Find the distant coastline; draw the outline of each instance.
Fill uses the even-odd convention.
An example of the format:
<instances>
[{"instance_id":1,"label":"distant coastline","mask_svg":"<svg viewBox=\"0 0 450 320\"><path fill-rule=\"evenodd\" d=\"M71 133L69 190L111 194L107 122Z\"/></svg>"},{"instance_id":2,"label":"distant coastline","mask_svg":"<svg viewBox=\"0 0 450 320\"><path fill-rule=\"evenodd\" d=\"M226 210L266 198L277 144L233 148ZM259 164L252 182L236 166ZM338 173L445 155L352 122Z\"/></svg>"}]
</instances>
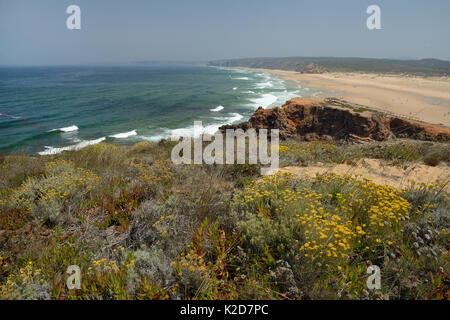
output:
<instances>
[{"instance_id":1,"label":"distant coastline","mask_svg":"<svg viewBox=\"0 0 450 320\"><path fill-rule=\"evenodd\" d=\"M293 71L303 73L311 73L340 72L392 74L398 74L422 76L450 76L450 61L435 59L407 60L361 58L347 57L349 58L326 57L283 57L281 58L256 58L234 59L209 61L209 65L227 67L244 67L275 70Z\"/></svg>"},{"instance_id":2,"label":"distant coastline","mask_svg":"<svg viewBox=\"0 0 450 320\"><path fill-rule=\"evenodd\" d=\"M450 127L450 78L445 76L439 76L428 77L397 74L364 73L350 72L299 73L295 71L242 67L235 68L271 73L286 80L298 81L304 87L315 89L319 97L333 97L369 107L375 110L426 122Z\"/></svg>"}]
</instances>

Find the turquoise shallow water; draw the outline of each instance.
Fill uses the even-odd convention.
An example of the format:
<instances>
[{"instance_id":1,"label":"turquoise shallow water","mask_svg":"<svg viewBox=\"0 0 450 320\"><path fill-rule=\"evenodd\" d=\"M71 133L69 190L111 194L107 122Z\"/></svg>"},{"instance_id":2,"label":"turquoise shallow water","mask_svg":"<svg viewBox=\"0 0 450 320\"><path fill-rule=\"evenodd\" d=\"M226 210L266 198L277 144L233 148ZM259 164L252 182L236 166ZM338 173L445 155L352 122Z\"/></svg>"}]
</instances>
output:
<instances>
[{"instance_id":1,"label":"turquoise shallow water","mask_svg":"<svg viewBox=\"0 0 450 320\"><path fill-rule=\"evenodd\" d=\"M269 107L283 104L287 99L308 94L308 89L304 89L296 82L278 79L267 73L198 66L168 67L137 67L56 67L0 68L0 153L7 153L19 151L46 154L79 148L102 141L113 141L117 143L132 143L144 140L154 141L174 135L190 135L195 120L202 121L204 132L213 133L221 125L228 123L235 123L247 120L258 106Z\"/></svg>"}]
</instances>

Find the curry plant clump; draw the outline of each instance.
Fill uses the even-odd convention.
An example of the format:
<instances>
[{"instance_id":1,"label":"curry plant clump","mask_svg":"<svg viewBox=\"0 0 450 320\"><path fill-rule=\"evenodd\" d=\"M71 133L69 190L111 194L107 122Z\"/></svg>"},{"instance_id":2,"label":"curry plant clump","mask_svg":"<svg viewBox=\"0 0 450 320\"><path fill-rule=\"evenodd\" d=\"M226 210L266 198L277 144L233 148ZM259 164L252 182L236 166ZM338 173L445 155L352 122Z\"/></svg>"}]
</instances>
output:
<instances>
[{"instance_id":1,"label":"curry plant clump","mask_svg":"<svg viewBox=\"0 0 450 320\"><path fill-rule=\"evenodd\" d=\"M31 211L38 218L43 221L54 223L68 206L74 205L88 195L99 182L99 177L86 169L80 168L76 168L72 162L63 160L49 162L45 167L44 174L37 178L34 177L26 179L20 187L14 190L11 201L13 206Z\"/></svg>"}]
</instances>

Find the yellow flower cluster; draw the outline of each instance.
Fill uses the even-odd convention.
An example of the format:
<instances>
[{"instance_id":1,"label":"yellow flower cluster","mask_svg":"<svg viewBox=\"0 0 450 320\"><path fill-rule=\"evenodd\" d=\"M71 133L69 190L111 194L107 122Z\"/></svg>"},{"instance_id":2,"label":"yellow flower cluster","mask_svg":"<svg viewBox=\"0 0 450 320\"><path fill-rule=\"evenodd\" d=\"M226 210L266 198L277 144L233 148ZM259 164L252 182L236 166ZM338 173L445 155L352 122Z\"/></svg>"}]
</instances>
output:
<instances>
[{"instance_id":1,"label":"yellow flower cluster","mask_svg":"<svg viewBox=\"0 0 450 320\"><path fill-rule=\"evenodd\" d=\"M201 275L207 273L207 266L211 266L211 262L206 263L202 256L198 255L195 249L190 245L186 254L182 253L180 257L176 260L171 262L171 266L175 269L177 275L181 277L183 274L188 272L193 273L195 272Z\"/></svg>"},{"instance_id":2,"label":"yellow flower cluster","mask_svg":"<svg viewBox=\"0 0 450 320\"><path fill-rule=\"evenodd\" d=\"M290 152L290 147L288 146L280 145L279 148L279 153L286 153Z\"/></svg>"},{"instance_id":3,"label":"yellow flower cluster","mask_svg":"<svg viewBox=\"0 0 450 320\"><path fill-rule=\"evenodd\" d=\"M100 143L98 144L92 145L87 148L81 150L80 152L84 153L88 153L91 158L95 158L99 160L107 161L113 159L120 154L115 151L119 150L119 147L115 145L106 143Z\"/></svg>"},{"instance_id":4,"label":"yellow flower cluster","mask_svg":"<svg viewBox=\"0 0 450 320\"><path fill-rule=\"evenodd\" d=\"M89 171L81 168L75 168L72 162L63 160L59 160L47 164L45 168L45 174L40 179L30 178L24 182L14 194L14 201L20 207L24 207L31 209L36 200L42 204L48 203L50 201L64 201L76 192L86 193L92 190L94 186L100 182L100 177Z\"/></svg>"},{"instance_id":5,"label":"yellow flower cluster","mask_svg":"<svg viewBox=\"0 0 450 320\"><path fill-rule=\"evenodd\" d=\"M94 268L89 266L88 271L93 271L95 267L96 270L105 271L115 271L119 270L119 265L117 261L115 260L108 260L105 258L101 259L92 261L92 266L93 264ZM133 268L135 263L135 262L132 258L131 260L127 262L125 261L123 265L127 269Z\"/></svg>"},{"instance_id":6,"label":"yellow flower cluster","mask_svg":"<svg viewBox=\"0 0 450 320\"><path fill-rule=\"evenodd\" d=\"M303 237L300 249L304 256L313 260L318 259L339 262L344 262L355 248L364 246L364 250L370 249L372 245L392 245L391 236L395 233L391 232L409 213L411 207L408 201L402 197L402 190L397 190L390 186L377 184L368 179L357 176L330 174L318 175L310 180L310 185L306 187L295 183L293 176L288 174L278 174L267 176L246 187L237 201L251 212L264 213L260 216L272 218L274 213L279 214L288 212L295 215L302 231ZM323 194L318 190L334 190L331 194Z\"/></svg>"},{"instance_id":7,"label":"yellow flower cluster","mask_svg":"<svg viewBox=\"0 0 450 320\"><path fill-rule=\"evenodd\" d=\"M151 143L147 141L142 141L133 145L133 151L138 152L142 152L149 148L151 145Z\"/></svg>"},{"instance_id":8,"label":"yellow flower cluster","mask_svg":"<svg viewBox=\"0 0 450 320\"><path fill-rule=\"evenodd\" d=\"M144 183L148 184L156 182L165 182L169 181L173 178L174 174L170 170L170 165L168 161L161 160L157 160L151 165L146 164L141 162L142 163L135 164L135 168L138 169L139 175L139 180Z\"/></svg>"},{"instance_id":9,"label":"yellow flower cluster","mask_svg":"<svg viewBox=\"0 0 450 320\"><path fill-rule=\"evenodd\" d=\"M307 203L303 211L297 215L298 219L304 230L305 242L299 249L304 252L305 257L309 257L313 260L318 257L343 258L347 257L353 243L358 235L364 235L365 233L360 226L353 230L351 222L339 214L328 212L322 207L321 196L312 190L309 194L305 194L303 198Z\"/></svg>"},{"instance_id":10,"label":"yellow flower cluster","mask_svg":"<svg viewBox=\"0 0 450 320\"><path fill-rule=\"evenodd\" d=\"M343 214L356 217L359 223L366 225L372 234L383 234L386 227L392 227L400 222L403 218L408 216L411 207L408 201L402 197L402 190L398 190L388 185L381 185L374 183L371 179L355 177L348 175L341 176L336 174L329 174L316 177L316 181L321 182L343 184L347 183L353 187L354 193L347 194L345 198L340 194L335 195L337 200L338 205Z\"/></svg>"},{"instance_id":11,"label":"yellow flower cluster","mask_svg":"<svg viewBox=\"0 0 450 320\"><path fill-rule=\"evenodd\" d=\"M434 184L433 183L429 184L422 182L418 182L412 179L410 179L409 181L408 179L410 189L417 190L421 190L419 189L426 190L431 191L431 190L435 191L440 192L445 188L448 183L449 182L438 182Z\"/></svg>"},{"instance_id":12,"label":"yellow flower cluster","mask_svg":"<svg viewBox=\"0 0 450 320\"><path fill-rule=\"evenodd\" d=\"M153 223L152 227L157 229L160 234L161 237L165 237L168 232L169 228L168 223L170 223L170 221L174 219L174 216L172 214L167 216L162 216L154 223Z\"/></svg>"},{"instance_id":13,"label":"yellow flower cluster","mask_svg":"<svg viewBox=\"0 0 450 320\"><path fill-rule=\"evenodd\" d=\"M283 190L277 191L279 187L290 181L292 177L292 173L276 173L278 174L264 176L263 178L254 182L246 187L243 194L244 204L250 204L254 203L258 199L266 199L270 196L278 193Z\"/></svg>"},{"instance_id":14,"label":"yellow flower cluster","mask_svg":"<svg viewBox=\"0 0 450 320\"><path fill-rule=\"evenodd\" d=\"M10 299L16 299L20 298L21 291L26 285L31 284L37 282L45 282L41 275L41 270L34 267L32 261L29 261L25 267L19 269L19 272L16 274L11 273L6 280L5 284L0 285L0 298L5 300Z\"/></svg>"},{"instance_id":15,"label":"yellow flower cluster","mask_svg":"<svg viewBox=\"0 0 450 320\"><path fill-rule=\"evenodd\" d=\"M110 265L116 265L116 261L114 260L110 260L109 262L106 258L102 258L104 259L94 260L93 259L92 264L97 267L101 266Z\"/></svg>"},{"instance_id":16,"label":"yellow flower cluster","mask_svg":"<svg viewBox=\"0 0 450 320\"><path fill-rule=\"evenodd\" d=\"M90 153L95 153L97 154L107 152L116 151L120 148L118 146L111 144L104 143L100 143L98 144L92 145L89 150Z\"/></svg>"},{"instance_id":17,"label":"yellow flower cluster","mask_svg":"<svg viewBox=\"0 0 450 320\"><path fill-rule=\"evenodd\" d=\"M299 249L304 252L305 257L309 257L313 260L318 257L322 257L341 258L347 256L351 244L355 239L358 234L361 235L366 233L360 228L355 231L352 228L351 222L338 214L329 212L323 207L323 195L303 186L300 190L294 190L285 184L292 180L292 175L288 174L278 174L271 176L267 176L254 184L249 186L245 191L244 204L250 208L258 202L266 200L275 195L281 200L275 209L277 213L286 210L294 211L303 230L305 237L304 243Z\"/></svg>"}]
</instances>

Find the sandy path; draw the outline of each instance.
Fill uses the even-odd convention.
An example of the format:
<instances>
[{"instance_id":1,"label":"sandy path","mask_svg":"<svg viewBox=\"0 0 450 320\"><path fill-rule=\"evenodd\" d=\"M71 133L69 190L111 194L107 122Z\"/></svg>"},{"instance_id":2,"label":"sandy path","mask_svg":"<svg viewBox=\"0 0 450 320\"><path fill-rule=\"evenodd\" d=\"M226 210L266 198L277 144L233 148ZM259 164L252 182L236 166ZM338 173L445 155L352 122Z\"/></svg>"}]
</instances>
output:
<instances>
[{"instance_id":1,"label":"sandy path","mask_svg":"<svg viewBox=\"0 0 450 320\"><path fill-rule=\"evenodd\" d=\"M435 167L428 166L424 164L414 164L407 167L403 168L397 166L383 165L382 161L375 159L362 159L354 166L345 164L331 165L319 164L315 166L302 167L290 166L278 169L281 172L288 172L298 176L307 176L314 177L315 174L334 173L342 175L347 174L353 175L358 174L371 179L378 184L386 184L398 188L407 187L410 183L410 179L419 183L422 182L429 184L431 183L435 184L444 182L448 184L443 189L450 194L450 171L448 165L442 164Z\"/></svg>"},{"instance_id":2,"label":"sandy path","mask_svg":"<svg viewBox=\"0 0 450 320\"><path fill-rule=\"evenodd\" d=\"M302 87L315 88L323 91L320 97L335 97L383 111L431 123L440 124L450 127L450 79L446 77L431 77L427 78L411 76L370 74L348 73L302 74L292 71L261 69L248 69L272 73L278 75L283 79L299 81Z\"/></svg>"}]
</instances>

